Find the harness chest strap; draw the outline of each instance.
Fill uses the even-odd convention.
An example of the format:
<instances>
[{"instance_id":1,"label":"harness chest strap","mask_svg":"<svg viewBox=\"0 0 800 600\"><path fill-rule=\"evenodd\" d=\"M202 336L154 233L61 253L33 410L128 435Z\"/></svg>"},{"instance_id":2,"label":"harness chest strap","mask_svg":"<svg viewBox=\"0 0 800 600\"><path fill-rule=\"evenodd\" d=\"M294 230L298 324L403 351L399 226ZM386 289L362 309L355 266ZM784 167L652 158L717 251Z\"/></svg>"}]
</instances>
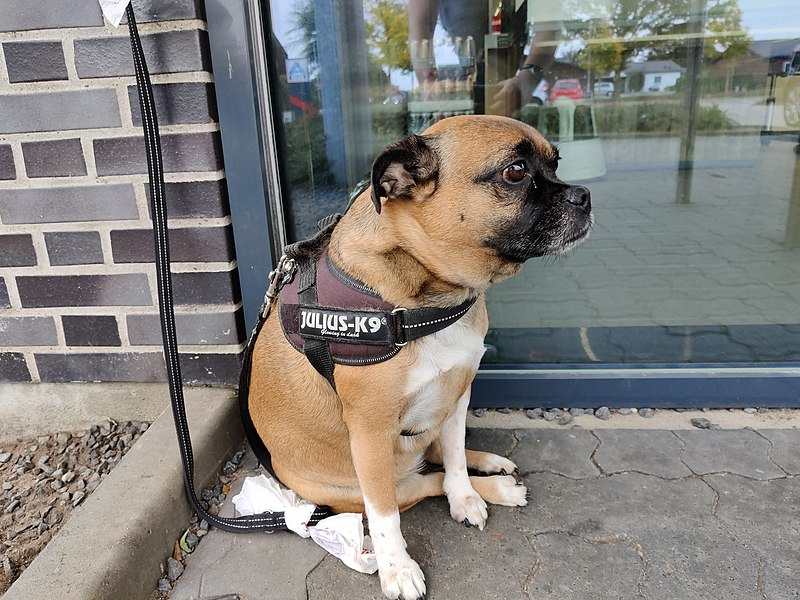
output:
<instances>
[{"instance_id":1,"label":"harness chest strap","mask_svg":"<svg viewBox=\"0 0 800 600\"><path fill-rule=\"evenodd\" d=\"M399 308L385 301L376 293L360 282L351 278L334 263L326 251L315 261L298 261L297 272L293 278L281 291L279 297L281 326L286 337L295 349L306 354L313 366L335 387L333 368L335 364L358 366L379 363L396 355L406 343L437 332L457 321L471 308L476 299L472 298L457 306L446 308L431 307L411 309Z\"/></svg>"}]
</instances>

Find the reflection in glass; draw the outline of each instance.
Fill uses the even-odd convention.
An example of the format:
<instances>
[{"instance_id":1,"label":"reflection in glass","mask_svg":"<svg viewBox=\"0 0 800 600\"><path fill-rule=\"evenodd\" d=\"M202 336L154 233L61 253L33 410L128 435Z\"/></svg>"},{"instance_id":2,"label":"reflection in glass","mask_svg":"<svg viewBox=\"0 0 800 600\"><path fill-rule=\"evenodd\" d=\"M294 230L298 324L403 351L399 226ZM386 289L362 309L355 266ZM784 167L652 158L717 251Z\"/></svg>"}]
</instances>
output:
<instances>
[{"instance_id":1,"label":"reflection in glass","mask_svg":"<svg viewBox=\"0 0 800 600\"><path fill-rule=\"evenodd\" d=\"M275 67L282 81L275 93L282 116L283 185L292 239L312 234L317 219L345 208L349 191L367 174L373 157L387 144L453 114L502 114L530 123L557 145L563 158L558 172L566 181L585 181L592 192L597 222L591 239L570 255L529 263L521 275L492 289L488 298L492 328L488 341L497 349L488 360L497 364L620 363L797 362L800 358L800 89L800 4L792 0L654 0L639 2L593 0L537 1L377 0L272 2Z\"/></svg>"}]
</instances>

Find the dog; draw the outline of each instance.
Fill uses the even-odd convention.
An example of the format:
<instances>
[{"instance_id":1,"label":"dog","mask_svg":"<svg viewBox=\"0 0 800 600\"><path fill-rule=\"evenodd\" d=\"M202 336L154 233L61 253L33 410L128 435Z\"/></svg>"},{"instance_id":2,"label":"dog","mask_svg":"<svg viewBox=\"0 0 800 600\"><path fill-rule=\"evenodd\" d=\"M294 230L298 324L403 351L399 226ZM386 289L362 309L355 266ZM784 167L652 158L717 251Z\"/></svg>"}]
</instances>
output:
<instances>
[{"instance_id":1,"label":"dog","mask_svg":"<svg viewBox=\"0 0 800 600\"><path fill-rule=\"evenodd\" d=\"M250 416L259 436L271 453L274 471L284 484L312 503L329 506L336 512L365 512L375 550L382 590L387 597L411 600L425 596L424 573L406 551L398 513L431 496L446 496L453 520L484 529L488 505L525 506L527 489L514 478L515 464L493 453L465 450L465 427L471 384L482 358L488 325L484 294L490 285L515 275L527 259L566 252L587 237L592 223L590 191L561 181L556 175L559 152L532 127L506 117L460 116L442 120L425 131L390 145L373 163L370 187L357 198L332 231L326 252L337 268L397 308L452 307L475 300L463 316L440 331L408 343L387 360L364 366L335 366L335 389L285 337L278 317L269 316L254 347L250 387ZM424 464L443 465L443 472L421 473ZM468 469L487 475L470 477Z\"/></svg>"}]
</instances>

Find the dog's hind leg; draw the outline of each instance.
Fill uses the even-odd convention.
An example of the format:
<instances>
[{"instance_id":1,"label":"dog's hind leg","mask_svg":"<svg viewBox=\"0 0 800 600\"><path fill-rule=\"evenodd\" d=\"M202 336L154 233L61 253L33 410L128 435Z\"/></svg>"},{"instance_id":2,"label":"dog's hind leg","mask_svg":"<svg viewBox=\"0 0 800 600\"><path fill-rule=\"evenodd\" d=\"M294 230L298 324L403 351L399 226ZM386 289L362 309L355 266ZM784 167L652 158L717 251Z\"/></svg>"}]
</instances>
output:
<instances>
[{"instance_id":1,"label":"dog's hind leg","mask_svg":"<svg viewBox=\"0 0 800 600\"><path fill-rule=\"evenodd\" d=\"M466 449L465 453L467 468L473 470L488 474L510 474L516 471L516 465L508 459L496 454L490 452L478 451ZM428 463L441 466L443 462L441 446L439 441L435 440L428 449L425 455L425 459Z\"/></svg>"}]
</instances>

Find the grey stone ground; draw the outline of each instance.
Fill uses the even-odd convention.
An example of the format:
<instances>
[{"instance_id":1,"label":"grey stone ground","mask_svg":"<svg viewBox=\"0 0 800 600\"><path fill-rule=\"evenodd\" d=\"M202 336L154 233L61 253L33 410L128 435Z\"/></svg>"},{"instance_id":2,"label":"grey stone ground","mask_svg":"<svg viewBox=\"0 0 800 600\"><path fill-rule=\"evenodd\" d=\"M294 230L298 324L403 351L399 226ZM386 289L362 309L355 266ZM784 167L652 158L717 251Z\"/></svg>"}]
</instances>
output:
<instances>
[{"instance_id":1,"label":"grey stone ground","mask_svg":"<svg viewBox=\"0 0 800 600\"><path fill-rule=\"evenodd\" d=\"M696 152L698 163L694 172L690 204L676 204L678 138L643 138L602 141L609 174L600 181L589 182L596 221L590 239L562 258L529 261L521 274L492 288L487 296L492 327L587 327L645 325L795 324L800 310L800 249L784 245L792 181L800 164L792 152L793 144L777 141L761 147L758 135L698 137Z\"/></svg>"},{"instance_id":2,"label":"grey stone ground","mask_svg":"<svg viewBox=\"0 0 800 600\"><path fill-rule=\"evenodd\" d=\"M591 431L578 428L525 430L471 429L467 447L496 451L515 460L532 494L525 508L492 507L485 531L465 527L451 520L445 498L428 499L403 515L402 525L410 553L425 571L429 599L678 600L708 599L743 600L787 600L800 597L800 432L796 429L689 431L603 429ZM288 533L237 536L214 530L200 544L170 597L174 600L206 600L233 595L246 600L301 599L319 600L382 598L378 578L353 572L313 543Z\"/></svg>"}]
</instances>

